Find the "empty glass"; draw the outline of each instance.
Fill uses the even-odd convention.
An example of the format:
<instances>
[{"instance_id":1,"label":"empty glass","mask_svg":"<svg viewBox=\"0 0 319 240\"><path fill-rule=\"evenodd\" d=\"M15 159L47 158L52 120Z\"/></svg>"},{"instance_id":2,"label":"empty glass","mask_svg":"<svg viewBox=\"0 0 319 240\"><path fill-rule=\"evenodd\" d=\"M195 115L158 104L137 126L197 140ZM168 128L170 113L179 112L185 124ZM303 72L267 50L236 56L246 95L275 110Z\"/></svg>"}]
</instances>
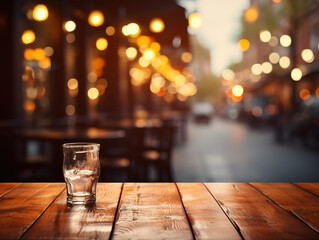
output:
<instances>
[{"instance_id":1,"label":"empty glass","mask_svg":"<svg viewBox=\"0 0 319 240\"><path fill-rule=\"evenodd\" d=\"M100 172L99 149L101 145L94 143L67 143L63 145L64 160L63 163L63 172L67 187L67 202L71 204L81 204L94 203L96 199L96 188Z\"/></svg>"}]
</instances>

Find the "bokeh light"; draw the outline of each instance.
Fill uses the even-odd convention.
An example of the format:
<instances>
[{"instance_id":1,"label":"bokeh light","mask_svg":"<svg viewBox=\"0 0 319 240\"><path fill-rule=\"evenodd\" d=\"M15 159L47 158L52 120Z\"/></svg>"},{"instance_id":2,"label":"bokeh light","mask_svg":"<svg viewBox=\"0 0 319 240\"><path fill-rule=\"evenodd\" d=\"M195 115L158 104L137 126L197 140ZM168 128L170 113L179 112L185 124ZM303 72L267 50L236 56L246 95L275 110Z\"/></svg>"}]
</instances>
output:
<instances>
[{"instance_id":1,"label":"bokeh light","mask_svg":"<svg viewBox=\"0 0 319 240\"><path fill-rule=\"evenodd\" d=\"M88 20L88 21L91 26L96 27L101 26L104 22L104 16L102 12L97 10L92 11L89 15Z\"/></svg>"},{"instance_id":2,"label":"bokeh light","mask_svg":"<svg viewBox=\"0 0 319 240\"><path fill-rule=\"evenodd\" d=\"M251 69L252 73L256 75L260 75L262 72L262 68L261 64L255 63L257 64L252 65Z\"/></svg>"},{"instance_id":3,"label":"bokeh light","mask_svg":"<svg viewBox=\"0 0 319 240\"><path fill-rule=\"evenodd\" d=\"M161 48L161 45L157 42L153 42L150 44L150 48L156 52L159 52Z\"/></svg>"},{"instance_id":4,"label":"bokeh light","mask_svg":"<svg viewBox=\"0 0 319 240\"><path fill-rule=\"evenodd\" d=\"M183 54L182 52L181 59L182 61L186 63L188 63L192 61L192 54L189 52L184 52Z\"/></svg>"},{"instance_id":5,"label":"bokeh light","mask_svg":"<svg viewBox=\"0 0 319 240\"><path fill-rule=\"evenodd\" d=\"M151 60L155 57L155 54L153 50L151 49L147 49L144 53L144 55L145 59L150 61Z\"/></svg>"},{"instance_id":6,"label":"bokeh light","mask_svg":"<svg viewBox=\"0 0 319 240\"><path fill-rule=\"evenodd\" d=\"M137 54L137 50L133 47L130 47L126 49L126 55L129 60L134 60L136 58Z\"/></svg>"},{"instance_id":7,"label":"bokeh light","mask_svg":"<svg viewBox=\"0 0 319 240\"><path fill-rule=\"evenodd\" d=\"M144 67L145 68L149 66L150 62L149 60L148 60L144 57L140 57L138 61L140 66Z\"/></svg>"},{"instance_id":8,"label":"bokeh light","mask_svg":"<svg viewBox=\"0 0 319 240\"><path fill-rule=\"evenodd\" d=\"M76 38L75 39L75 34L73 33L68 33L66 36L66 41L71 44L72 43L74 43Z\"/></svg>"},{"instance_id":9,"label":"bokeh light","mask_svg":"<svg viewBox=\"0 0 319 240\"><path fill-rule=\"evenodd\" d=\"M197 29L201 27L202 23L202 19L201 15L197 12L193 12L195 13L190 14L189 19L188 17L189 25L190 27L194 29Z\"/></svg>"},{"instance_id":10,"label":"bokeh light","mask_svg":"<svg viewBox=\"0 0 319 240\"><path fill-rule=\"evenodd\" d=\"M271 39L271 33L267 30L262 30L259 35L261 41L264 42L269 42Z\"/></svg>"},{"instance_id":11,"label":"bokeh light","mask_svg":"<svg viewBox=\"0 0 319 240\"><path fill-rule=\"evenodd\" d=\"M290 58L286 56L284 56L280 58L279 63L280 67L284 69L287 69L290 65Z\"/></svg>"},{"instance_id":12,"label":"bokeh light","mask_svg":"<svg viewBox=\"0 0 319 240\"><path fill-rule=\"evenodd\" d=\"M108 41L104 38L99 38L98 40L97 38L96 44L96 48L101 51L105 50L108 46Z\"/></svg>"},{"instance_id":13,"label":"bokeh light","mask_svg":"<svg viewBox=\"0 0 319 240\"><path fill-rule=\"evenodd\" d=\"M250 46L250 42L246 39L243 39L239 40L238 44L239 48L243 51L247 51L248 50Z\"/></svg>"},{"instance_id":14,"label":"bokeh light","mask_svg":"<svg viewBox=\"0 0 319 240\"><path fill-rule=\"evenodd\" d=\"M257 20L259 13L258 14L258 10L255 6L251 6L245 10L244 15L244 19L248 22L253 22Z\"/></svg>"},{"instance_id":15,"label":"bokeh light","mask_svg":"<svg viewBox=\"0 0 319 240\"><path fill-rule=\"evenodd\" d=\"M99 92L97 88L93 87L89 89L87 95L88 93L88 97L93 100L98 98L99 94Z\"/></svg>"},{"instance_id":16,"label":"bokeh light","mask_svg":"<svg viewBox=\"0 0 319 240\"><path fill-rule=\"evenodd\" d=\"M67 84L68 88L73 90L78 88L78 80L74 78L70 78L72 79L69 79Z\"/></svg>"},{"instance_id":17,"label":"bokeh light","mask_svg":"<svg viewBox=\"0 0 319 240\"><path fill-rule=\"evenodd\" d=\"M273 68L271 63L269 62L265 62L260 66L262 66L262 70L265 74L269 74L272 70Z\"/></svg>"},{"instance_id":18,"label":"bokeh light","mask_svg":"<svg viewBox=\"0 0 319 240\"><path fill-rule=\"evenodd\" d=\"M299 81L302 77L302 73L301 69L297 68L294 68L291 72L291 78L295 81Z\"/></svg>"},{"instance_id":19,"label":"bokeh light","mask_svg":"<svg viewBox=\"0 0 319 240\"><path fill-rule=\"evenodd\" d=\"M43 60L46 56L45 53L44 49L40 48L36 48L34 51L34 59L35 59L39 61Z\"/></svg>"},{"instance_id":20,"label":"bokeh light","mask_svg":"<svg viewBox=\"0 0 319 240\"><path fill-rule=\"evenodd\" d=\"M65 109L65 111L66 115L71 116L75 114L75 109L74 105L67 105Z\"/></svg>"},{"instance_id":21,"label":"bokeh light","mask_svg":"<svg viewBox=\"0 0 319 240\"><path fill-rule=\"evenodd\" d=\"M140 32L140 28L138 24L134 23L129 23L129 24L122 27L122 32L125 36L129 36L129 35L133 37L134 37L138 36Z\"/></svg>"},{"instance_id":22,"label":"bokeh light","mask_svg":"<svg viewBox=\"0 0 319 240\"><path fill-rule=\"evenodd\" d=\"M241 97L243 94L244 90L242 86L240 85L234 85L232 88L232 94L236 97Z\"/></svg>"},{"instance_id":23,"label":"bokeh light","mask_svg":"<svg viewBox=\"0 0 319 240\"><path fill-rule=\"evenodd\" d=\"M280 57L279 53L275 52L272 52L269 56L269 61L274 64L277 64L279 61Z\"/></svg>"},{"instance_id":24,"label":"bokeh light","mask_svg":"<svg viewBox=\"0 0 319 240\"><path fill-rule=\"evenodd\" d=\"M106 29L106 34L109 36L113 36L115 33L115 28L112 26L108 26Z\"/></svg>"},{"instance_id":25,"label":"bokeh light","mask_svg":"<svg viewBox=\"0 0 319 240\"><path fill-rule=\"evenodd\" d=\"M48 18L49 14L47 7L43 4L39 4L35 6L33 10L33 19L37 21L44 21Z\"/></svg>"},{"instance_id":26,"label":"bokeh light","mask_svg":"<svg viewBox=\"0 0 319 240\"><path fill-rule=\"evenodd\" d=\"M229 69L225 69L222 73L223 78L226 80L234 80L235 78L235 74L233 70Z\"/></svg>"},{"instance_id":27,"label":"bokeh light","mask_svg":"<svg viewBox=\"0 0 319 240\"><path fill-rule=\"evenodd\" d=\"M280 38L280 44L284 47L289 47L291 44L291 37L288 35L282 35Z\"/></svg>"},{"instance_id":28,"label":"bokeh light","mask_svg":"<svg viewBox=\"0 0 319 240\"><path fill-rule=\"evenodd\" d=\"M314 58L314 54L312 50L310 49L305 49L303 50L302 50L301 54L302 58L305 62L309 63L313 62Z\"/></svg>"},{"instance_id":29,"label":"bokeh light","mask_svg":"<svg viewBox=\"0 0 319 240\"><path fill-rule=\"evenodd\" d=\"M45 51L45 55L49 57L53 55L54 53L54 49L52 47L48 46L49 47L45 47L44 50Z\"/></svg>"},{"instance_id":30,"label":"bokeh light","mask_svg":"<svg viewBox=\"0 0 319 240\"><path fill-rule=\"evenodd\" d=\"M149 27L152 32L158 33L163 31L165 27L165 25L162 19L158 18L155 18L151 20Z\"/></svg>"},{"instance_id":31,"label":"bokeh light","mask_svg":"<svg viewBox=\"0 0 319 240\"><path fill-rule=\"evenodd\" d=\"M310 91L307 89L301 89L299 93L299 97L304 101L310 98Z\"/></svg>"},{"instance_id":32,"label":"bokeh light","mask_svg":"<svg viewBox=\"0 0 319 240\"><path fill-rule=\"evenodd\" d=\"M67 32L71 32L75 30L76 26L75 22L70 20L68 21L64 24L64 28Z\"/></svg>"},{"instance_id":33,"label":"bokeh light","mask_svg":"<svg viewBox=\"0 0 319 240\"><path fill-rule=\"evenodd\" d=\"M268 44L272 47L276 47L277 46L279 41L277 37L273 36L272 36L269 41Z\"/></svg>"},{"instance_id":34,"label":"bokeh light","mask_svg":"<svg viewBox=\"0 0 319 240\"><path fill-rule=\"evenodd\" d=\"M24 44L30 44L34 42L36 38L35 33L31 30L27 30L23 32L21 39Z\"/></svg>"},{"instance_id":35,"label":"bokeh light","mask_svg":"<svg viewBox=\"0 0 319 240\"><path fill-rule=\"evenodd\" d=\"M34 50L32 49L25 49L24 54L24 58L27 60L32 60L34 57Z\"/></svg>"}]
</instances>

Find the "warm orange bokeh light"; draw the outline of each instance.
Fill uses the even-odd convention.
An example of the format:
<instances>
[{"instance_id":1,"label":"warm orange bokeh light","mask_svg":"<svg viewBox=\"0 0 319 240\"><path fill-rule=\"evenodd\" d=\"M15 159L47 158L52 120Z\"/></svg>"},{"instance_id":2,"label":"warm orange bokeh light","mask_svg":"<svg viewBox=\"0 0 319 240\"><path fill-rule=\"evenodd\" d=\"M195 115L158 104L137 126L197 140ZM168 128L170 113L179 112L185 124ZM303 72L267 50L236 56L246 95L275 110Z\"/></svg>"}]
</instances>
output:
<instances>
[{"instance_id":1,"label":"warm orange bokeh light","mask_svg":"<svg viewBox=\"0 0 319 240\"><path fill-rule=\"evenodd\" d=\"M158 18L155 18L151 20L149 27L152 32L158 33L163 31L165 27L165 25L162 19Z\"/></svg>"},{"instance_id":2,"label":"warm orange bokeh light","mask_svg":"<svg viewBox=\"0 0 319 240\"><path fill-rule=\"evenodd\" d=\"M130 47L126 49L126 55L129 60L132 60L136 58L137 54L137 50L133 47Z\"/></svg>"},{"instance_id":3,"label":"warm orange bokeh light","mask_svg":"<svg viewBox=\"0 0 319 240\"><path fill-rule=\"evenodd\" d=\"M108 26L106 29L106 34L109 36L111 36L115 34L115 28L112 26Z\"/></svg>"},{"instance_id":4,"label":"warm orange bokeh light","mask_svg":"<svg viewBox=\"0 0 319 240\"><path fill-rule=\"evenodd\" d=\"M97 10L92 11L89 15L88 20L88 21L90 25L96 27L101 26L104 22L104 16L102 12Z\"/></svg>"},{"instance_id":5,"label":"warm orange bokeh light","mask_svg":"<svg viewBox=\"0 0 319 240\"><path fill-rule=\"evenodd\" d=\"M152 49L148 49L144 52L144 56L146 60L152 60L155 56L155 54L153 50Z\"/></svg>"},{"instance_id":6,"label":"warm orange bokeh light","mask_svg":"<svg viewBox=\"0 0 319 240\"><path fill-rule=\"evenodd\" d=\"M282 1L280 0L271 0L275 3L278 3Z\"/></svg>"},{"instance_id":7,"label":"warm orange bokeh light","mask_svg":"<svg viewBox=\"0 0 319 240\"><path fill-rule=\"evenodd\" d=\"M45 5L41 4L37 5L36 5L33 10L33 19L37 21L45 21L48 17L49 13L47 7Z\"/></svg>"},{"instance_id":8,"label":"warm orange bokeh light","mask_svg":"<svg viewBox=\"0 0 319 240\"><path fill-rule=\"evenodd\" d=\"M153 42L152 44L151 42L150 48L156 52L159 52L161 48L161 45L157 42Z\"/></svg>"},{"instance_id":9,"label":"warm orange bokeh light","mask_svg":"<svg viewBox=\"0 0 319 240\"><path fill-rule=\"evenodd\" d=\"M93 100L98 98L99 94L99 93L98 89L93 87L94 88L90 88L88 91L88 97Z\"/></svg>"},{"instance_id":10,"label":"warm orange bokeh light","mask_svg":"<svg viewBox=\"0 0 319 240\"><path fill-rule=\"evenodd\" d=\"M250 46L250 42L246 39L243 39L239 40L238 44L239 48L243 51L247 51L248 50Z\"/></svg>"},{"instance_id":11,"label":"warm orange bokeh light","mask_svg":"<svg viewBox=\"0 0 319 240\"><path fill-rule=\"evenodd\" d=\"M39 61L39 62L38 64L40 68L45 69L49 69L51 66L51 59L47 57L46 56L43 60Z\"/></svg>"},{"instance_id":12,"label":"warm orange bokeh light","mask_svg":"<svg viewBox=\"0 0 319 240\"><path fill-rule=\"evenodd\" d=\"M73 90L78 88L78 80L74 78L70 78L72 79L69 79L68 84L67 82L68 88Z\"/></svg>"},{"instance_id":13,"label":"warm orange bokeh light","mask_svg":"<svg viewBox=\"0 0 319 240\"><path fill-rule=\"evenodd\" d=\"M257 17L258 19L259 12L258 14L258 9L255 7L253 6L251 6L245 10L244 15L244 19L248 22L252 22L256 21Z\"/></svg>"},{"instance_id":14,"label":"warm orange bokeh light","mask_svg":"<svg viewBox=\"0 0 319 240\"><path fill-rule=\"evenodd\" d=\"M36 38L35 33L31 30L27 30L23 32L21 39L24 44L29 44L34 42Z\"/></svg>"},{"instance_id":15,"label":"warm orange bokeh light","mask_svg":"<svg viewBox=\"0 0 319 240\"><path fill-rule=\"evenodd\" d=\"M189 23L189 26L195 29L197 29L201 27L202 23L202 18L200 14L196 12L195 12L191 14L190 15L188 19Z\"/></svg>"},{"instance_id":16,"label":"warm orange bokeh light","mask_svg":"<svg viewBox=\"0 0 319 240\"><path fill-rule=\"evenodd\" d=\"M138 24L134 23L129 23L129 24L122 27L122 32L125 36L129 36L129 35L133 37L135 37L139 35L140 33L140 28Z\"/></svg>"},{"instance_id":17,"label":"warm orange bokeh light","mask_svg":"<svg viewBox=\"0 0 319 240\"><path fill-rule=\"evenodd\" d=\"M310 91L307 89L302 89L301 91L300 89L299 95L301 99L305 101L306 100L310 98Z\"/></svg>"},{"instance_id":18,"label":"warm orange bokeh light","mask_svg":"<svg viewBox=\"0 0 319 240\"><path fill-rule=\"evenodd\" d=\"M243 95L244 90L242 86L240 85L234 85L232 88L232 93L235 97L239 97Z\"/></svg>"},{"instance_id":19,"label":"warm orange bokeh light","mask_svg":"<svg viewBox=\"0 0 319 240\"><path fill-rule=\"evenodd\" d=\"M29 100L27 100L26 102L25 100L24 107L24 108L26 112L33 112L35 110L36 106L34 102Z\"/></svg>"},{"instance_id":20,"label":"warm orange bokeh light","mask_svg":"<svg viewBox=\"0 0 319 240\"><path fill-rule=\"evenodd\" d=\"M34 51L34 59L35 59L39 61L43 60L46 56L45 53L44 49L40 48L36 48Z\"/></svg>"},{"instance_id":21,"label":"warm orange bokeh light","mask_svg":"<svg viewBox=\"0 0 319 240\"><path fill-rule=\"evenodd\" d=\"M104 59L100 57L98 57L94 59L92 63L94 69L102 69L105 65L106 64Z\"/></svg>"},{"instance_id":22,"label":"warm orange bokeh light","mask_svg":"<svg viewBox=\"0 0 319 240\"><path fill-rule=\"evenodd\" d=\"M186 63L188 63L192 61L192 54L189 52L184 52L183 54L182 52L181 59L182 61Z\"/></svg>"},{"instance_id":23,"label":"warm orange bokeh light","mask_svg":"<svg viewBox=\"0 0 319 240\"><path fill-rule=\"evenodd\" d=\"M65 109L65 111L66 115L71 116L75 114L75 109L74 105L67 105Z\"/></svg>"},{"instance_id":24,"label":"warm orange bokeh light","mask_svg":"<svg viewBox=\"0 0 319 240\"><path fill-rule=\"evenodd\" d=\"M317 98L319 98L319 88L317 88L315 92Z\"/></svg>"},{"instance_id":25,"label":"warm orange bokeh light","mask_svg":"<svg viewBox=\"0 0 319 240\"><path fill-rule=\"evenodd\" d=\"M139 47L146 47L150 44L151 40L150 37L143 35L142 35L138 37L136 42Z\"/></svg>"},{"instance_id":26,"label":"warm orange bokeh light","mask_svg":"<svg viewBox=\"0 0 319 240\"><path fill-rule=\"evenodd\" d=\"M71 21L67 21L64 26L64 28L67 32L71 32L75 30L76 26L75 22L70 20Z\"/></svg>"},{"instance_id":27,"label":"warm orange bokeh light","mask_svg":"<svg viewBox=\"0 0 319 240\"><path fill-rule=\"evenodd\" d=\"M108 41L104 38L99 38L98 40L97 38L96 44L96 48L101 51L105 50L108 46Z\"/></svg>"},{"instance_id":28,"label":"warm orange bokeh light","mask_svg":"<svg viewBox=\"0 0 319 240\"><path fill-rule=\"evenodd\" d=\"M24 58L27 60L32 60L34 57L34 50L32 49L25 49L24 54Z\"/></svg>"}]
</instances>

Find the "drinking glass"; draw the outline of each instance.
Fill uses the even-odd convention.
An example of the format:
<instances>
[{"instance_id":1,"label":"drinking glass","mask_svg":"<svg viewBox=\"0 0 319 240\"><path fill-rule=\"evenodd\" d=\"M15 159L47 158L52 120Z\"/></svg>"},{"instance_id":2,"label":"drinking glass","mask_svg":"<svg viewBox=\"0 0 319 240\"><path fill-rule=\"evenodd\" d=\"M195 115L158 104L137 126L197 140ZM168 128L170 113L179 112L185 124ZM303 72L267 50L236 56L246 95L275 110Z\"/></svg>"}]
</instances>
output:
<instances>
[{"instance_id":1,"label":"drinking glass","mask_svg":"<svg viewBox=\"0 0 319 240\"><path fill-rule=\"evenodd\" d=\"M100 172L99 149L100 145L96 143L64 143L63 146L63 152L64 156L63 165L63 172L67 187L67 202L71 204L80 204L95 203L96 197L96 188Z\"/></svg>"}]
</instances>

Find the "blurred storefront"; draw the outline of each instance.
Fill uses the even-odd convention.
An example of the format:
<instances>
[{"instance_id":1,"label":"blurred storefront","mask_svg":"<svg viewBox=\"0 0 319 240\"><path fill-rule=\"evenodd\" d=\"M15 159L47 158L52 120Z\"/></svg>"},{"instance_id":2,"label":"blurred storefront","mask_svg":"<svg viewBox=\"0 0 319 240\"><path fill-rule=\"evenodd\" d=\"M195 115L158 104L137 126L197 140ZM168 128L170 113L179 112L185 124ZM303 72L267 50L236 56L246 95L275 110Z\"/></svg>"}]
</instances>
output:
<instances>
[{"instance_id":1,"label":"blurred storefront","mask_svg":"<svg viewBox=\"0 0 319 240\"><path fill-rule=\"evenodd\" d=\"M292 117L303 111L303 108L315 105L319 97L318 93L319 89L319 67L318 63L319 59L319 26L319 6L318 1L296 1L292 0L282 1L278 0L268 1L259 1L251 0L250 5L243 14L242 23L242 28L238 43L239 46L243 52L243 58L241 62L233 65L223 73L224 91L229 92L236 83L242 86L245 92L239 99L235 99L235 101L241 101L244 107L243 112L249 112L256 117L261 116L265 111L272 115L283 116L283 115ZM259 110L254 112L249 107L245 109L245 102L251 100L251 98L268 98L269 100L265 106L260 106ZM234 98L233 94L229 94L229 98Z\"/></svg>"},{"instance_id":2,"label":"blurred storefront","mask_svg":"<svg viewBox=\"0 0 319 240\"><path fill-rule=\"evenodd\" d=\"M192 71L188 66L193 57L190 49L187 29L189 25L185 9L172 0L158 1L97 1L29 1L16 0L1 3L0 21L2 53L1 57L2 87L0 91L2 112L0 120L8 120L31 126L50 125L53 119L57 125L61 121L70 124L84 120L90 121L105 117L122 116L131 116L135 110L143 109L150 112L157 111L166 106L172 106L178 102L182 102L197 92Z\"/></svg>"}]
</instances>

